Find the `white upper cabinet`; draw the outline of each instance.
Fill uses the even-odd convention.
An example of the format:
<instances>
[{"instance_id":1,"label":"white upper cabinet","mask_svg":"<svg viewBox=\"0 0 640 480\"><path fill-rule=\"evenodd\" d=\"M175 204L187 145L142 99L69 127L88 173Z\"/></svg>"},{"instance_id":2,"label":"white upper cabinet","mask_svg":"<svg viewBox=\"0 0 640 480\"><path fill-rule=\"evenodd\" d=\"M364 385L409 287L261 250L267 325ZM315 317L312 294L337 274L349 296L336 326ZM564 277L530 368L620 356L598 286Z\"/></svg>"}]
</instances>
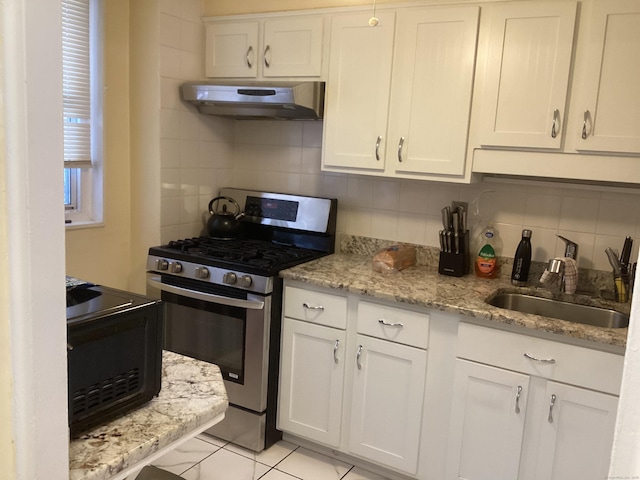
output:
<instances>
[{"instance_id":1,"label":"white upper cabinet","mask_svg":"<svg viewBox=\"0 0 640 480\"><path fill-rule=\"evenodd\" d=\"M331 45L329 53L329 71L326 91L323 160L323 168L339 167L346 171L350 169L360 169L372 171L383 171L385 167L384 146L386 142L386 133L393 50L395 12L378 12L379 24L374 27L369 26L370 13L362 13L333 16L331 31Z\"/></svg>"},{"instance_id":2,"label":"white upper cabinet","mask_svg":"<svg viewBox=\"0 0 640 480\"><path fill-rule=\"evenodd\" d=\"M234 22L230 23L213 23L205 24L205 77L228 77L251 78L257 76L257 57L259 22Z\"/></svg>"},{"instance_id":3,"label":"white upper cabinet","mask_svg":"<svg viewBox=\"0 0 640 480\"><path fill-rule=\"evenodd\" d=\"M576 2L528 2L524 3L497 5L491 11L490 32L482 104L480 141L482 145L559 149L562 145L562 127L566 114L568 85L572 57L574 29L576 18Z\"/></svg>"},{"instance_id":4,"label":"white upper cabinet","mask_svg":"<svg viewBox=\"0 0 640 480\"><path fill-rule=\"evenodd\" d=\"M320 15L277 17L262 21L205 21L205 76L212 78L302 77L319 77L322 73L322 61L324 26L324 17Z\"/></svg>"},{"instance_id":5,"label":"white upper cabinet","mask_svg":"<svg viewBox=\"0 0 640 480\"><path fill-rule=\"evenodd\" d=\"M595 3L589 25L588 43L584 44L586 60L585 72L580 77L578 100L575 104L576 112L572 131L577 137L576 150L640 154L640 3L636 0L608 0Z\"/></svg>"},{"instance_id":6,"label":"white upper cabinet","mask_svg":"<svg viewBox=\"0 0 640 480\"><path fill-rule=\"evenodd\" d=\"M374 27L369 26L370 12L334 16L332 22L329 72L325 113L325 140L322 165L324 170L433 180L468 181L465 158L474 72L479 8L475 7L409 7L399 9L378 11L379 24Z\"/></svg>"},{"instance_id":7,"label":"white upper cabinet","mask_svg":"<svg viewBox=\"0 0 640 480\"><path fill-rule=\"evenodd\" d=\"M410 174L464 175L465 161L474 72L479 9L475 8L442 9L407 9L398 11L396 40L389 119L389 140L387 144L387 156L395 174Z\"/></svg>"}]
</instances>

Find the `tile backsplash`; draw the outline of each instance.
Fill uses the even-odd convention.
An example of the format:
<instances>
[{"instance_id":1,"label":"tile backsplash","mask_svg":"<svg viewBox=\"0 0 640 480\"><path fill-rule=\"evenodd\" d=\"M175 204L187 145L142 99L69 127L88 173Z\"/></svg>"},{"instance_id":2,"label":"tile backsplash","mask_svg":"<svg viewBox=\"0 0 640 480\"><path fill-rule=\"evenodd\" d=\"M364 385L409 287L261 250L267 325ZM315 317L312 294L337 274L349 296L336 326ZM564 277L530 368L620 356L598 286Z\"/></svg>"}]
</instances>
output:
<instances>
[{"instance_id":1,"label":"tile backsplash","mask_svg":"<svg viewBox=\"0 0 640 480\"><path fill-rule=\"evenodd\" d=\"M161 30L159 50L161 62L161 172L162 184L161 215L162 241L199 234L207 215L207 205L221 187L228 186L339 198L338 233L431 246L438 246L438 231L442 228L440 209L454 200L469 202L469 224L473 238L490 221L499 233L502 245L497 254L512 257L524 227L532 230L533 261L543 262L564 252L564 243L555 236L561 234L579 244L578 263L584 269L611 270L604 251L607 246L620 250L627 234L637 239L632 256L633 261L637 260L640 231L640 188L620 188L503 180L464 185L320 172L323 121L237 121L201 115L179 100L178 88L181 82L202 78L202 44L202 26L196 8L174 9L171 2L164 2L165 6L160 15Z\"/></svg>"},{"instance_id":2,"label":"tile backsplash","mask_svg":"<svg viewBox=\"0 0 640 480\"><path fill-rule=\"evenodd\" d=\"M533 261L543 262L564 253L564 243L555 236L561 234L579 244L578 259L581 268L604 270L610 269L604 250L608 246L620 250L626 235L636 238L640 233L640 189L628 189L514 180L486 181L477 184L463 185L320 172L322 122L236 122L233 178L234 186L334 197L339 199L338 231L345 234L432 246L438 246L438 231L442 228L440 209L454 200L469 202L469 225L473 237L490 221L499 233L502 247L497 254L512 257L525 227L532 230ZM637 241L632 260L637 258Z\"/></svg>"}]
</instances>

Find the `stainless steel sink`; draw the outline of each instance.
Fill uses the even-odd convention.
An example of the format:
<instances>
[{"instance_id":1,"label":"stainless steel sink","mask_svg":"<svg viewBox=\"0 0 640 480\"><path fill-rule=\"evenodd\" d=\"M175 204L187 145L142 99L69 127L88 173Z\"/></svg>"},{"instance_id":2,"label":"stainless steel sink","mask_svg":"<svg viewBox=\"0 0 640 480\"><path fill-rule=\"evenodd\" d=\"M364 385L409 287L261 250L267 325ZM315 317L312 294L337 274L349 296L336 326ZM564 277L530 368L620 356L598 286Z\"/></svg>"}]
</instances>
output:
<instances>
[{"instance_id":1,"label":"stainless steel sink","mask_svg":"<svg viewBox=\"0 0 640 480\"><path fill-rule=\"evenodd\" d=\"M611 309L585 305L538 297L521 293L499 293L487 299L487 303L500 308L564 320L582 324L590 325L607 328L626 328L629 323L629 315Z\"/></svg>"}]
</instances>

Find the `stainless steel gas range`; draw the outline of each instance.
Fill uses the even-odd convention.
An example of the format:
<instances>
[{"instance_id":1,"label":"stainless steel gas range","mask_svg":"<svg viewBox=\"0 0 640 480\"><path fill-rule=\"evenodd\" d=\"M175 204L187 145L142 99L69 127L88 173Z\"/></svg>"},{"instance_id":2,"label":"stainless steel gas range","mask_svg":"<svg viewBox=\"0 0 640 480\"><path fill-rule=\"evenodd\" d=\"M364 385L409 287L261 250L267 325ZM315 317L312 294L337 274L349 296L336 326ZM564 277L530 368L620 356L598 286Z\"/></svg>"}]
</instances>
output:
<instances>
[{"instance_id":1,"label":"stainless steel gas range","mask_svg":"<svg viewBox=\"0 0 640 480\"><path fill-rule=\"evenodd\" d=\"M278 275L279 271L334 252L337 200L304 196L222 188L220 195L235 200L245 214L233 238L215 238L207 235L173 241L166 245L150 248L147 263L147 294L163 299L165 306L165 349L213 363L219 366L223 374L230 404L225 420L207 432L211 434L258 452L282 438L276 427L276 417L282 302L282 281Z\"/></svg>"}]
</instances>

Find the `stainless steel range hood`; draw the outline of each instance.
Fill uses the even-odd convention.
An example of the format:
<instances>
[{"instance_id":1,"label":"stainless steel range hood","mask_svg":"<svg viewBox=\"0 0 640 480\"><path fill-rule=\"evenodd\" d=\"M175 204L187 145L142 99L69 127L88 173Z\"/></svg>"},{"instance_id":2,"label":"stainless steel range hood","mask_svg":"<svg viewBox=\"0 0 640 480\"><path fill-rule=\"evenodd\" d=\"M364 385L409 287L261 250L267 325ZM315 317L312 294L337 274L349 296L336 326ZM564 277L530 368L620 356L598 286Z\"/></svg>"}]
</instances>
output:
<instances>
[{"instance_id":1,"label":"stainless steel range hood","mask_svg":"<svg viewBox=\"0 0 640 480\"><path fill-rule=\"evenodd\" d=\"M294 119L307 120L322 119L324 106L324 82L229 84L197 82L189 82L180 86L181 98L197 107L200 113L239 119L279 119L290 120Z\"/></svg>"}]
</instances>

